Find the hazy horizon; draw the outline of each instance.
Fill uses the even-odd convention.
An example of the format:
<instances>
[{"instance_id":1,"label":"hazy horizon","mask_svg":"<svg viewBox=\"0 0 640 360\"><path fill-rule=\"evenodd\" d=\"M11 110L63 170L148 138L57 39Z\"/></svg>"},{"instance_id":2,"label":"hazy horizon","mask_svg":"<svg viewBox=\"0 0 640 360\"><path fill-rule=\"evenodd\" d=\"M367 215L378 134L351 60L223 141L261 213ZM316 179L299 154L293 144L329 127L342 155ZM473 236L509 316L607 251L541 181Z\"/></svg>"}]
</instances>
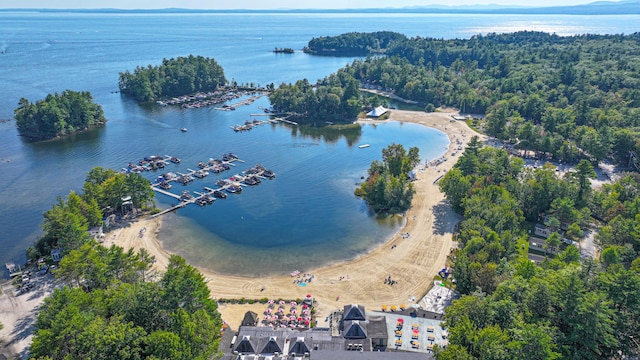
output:
<instances>
[{"instance_id":1,"label":"hazy horizon","mask_svg":"<svg viewBox=\"0 0 640 360\"><path fill-rule=\"evenodd\" d=\"M392 7L388 1L376 0L353 0L348 3L340 0L307 1L302 4L298 1L292 0L273 0L268 2L253 0L239 0L228 3L219 3L212 5L199 0L183 0L179 4L171 0L95 0L90 2L71 0L59 0L55 2L40 0L3 0L0 9L119 9L128 10L139 9L143 10L174 8L200 10L276 10L307 9L311 10L334 9L338 10L344 9L391 8L441 6L490 6L513 7L543 7L581 5L595 2L591 0L541 0L532 5L530 0L452 0L448 1L436 0L398 0L393 2Z\"/></svg>"}]
</instances>

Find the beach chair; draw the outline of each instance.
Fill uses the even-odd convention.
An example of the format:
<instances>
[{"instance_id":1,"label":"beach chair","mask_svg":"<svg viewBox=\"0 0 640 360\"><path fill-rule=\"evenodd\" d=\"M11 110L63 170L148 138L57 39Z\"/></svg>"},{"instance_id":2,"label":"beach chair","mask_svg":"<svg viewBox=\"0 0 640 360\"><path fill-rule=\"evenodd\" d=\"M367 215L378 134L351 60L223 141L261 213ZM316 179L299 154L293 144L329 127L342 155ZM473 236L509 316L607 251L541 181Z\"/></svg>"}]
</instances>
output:
<instances>
[{"instance_id":1,"label":"beach chair","mask_svg":"<svg viewBox=\"0 0 640 360\"><path fill-rule=\"evenodd\" d=\"M435 328L432 326L427 326L427 332L434 332Z\"/></svg>"}]
</instances>

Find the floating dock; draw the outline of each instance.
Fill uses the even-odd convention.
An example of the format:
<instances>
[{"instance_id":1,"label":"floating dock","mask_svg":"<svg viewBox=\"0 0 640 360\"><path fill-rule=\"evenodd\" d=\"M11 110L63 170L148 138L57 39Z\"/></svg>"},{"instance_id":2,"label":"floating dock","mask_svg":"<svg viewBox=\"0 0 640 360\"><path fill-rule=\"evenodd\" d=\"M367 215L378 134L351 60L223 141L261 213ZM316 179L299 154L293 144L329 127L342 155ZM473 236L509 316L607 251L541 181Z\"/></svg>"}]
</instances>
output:
<instances>
[{"instance_id":1,"label":"floating dock","mask_svg":"<svg viewBox=\"0 0 640 360\"><path fill-rule=\"evenodd\" d=\"M202 205L205 204L210 204L214 202L211 198L215 198L214 192L219 191L223 191L235 193L240 193L242 187L257 185L262 181L258 179L271 179L275 177L275 173L259 164L241 174L236 174L224 181L224 184L215 189L208 187L204 187L205 193L193 192L198 196L193 196L187 191L180 195L170 192L159 187L159 183L153 184L152 189L156 192L171 197L180 201L177 205L164 210L156 214L150 216L150 218L154 218L187 206L187 205L195 203ZM175 181L184 176L188 176L193 174L194 170L190 170L190 174L180 174L180 177L175 177L164 180L167 182ZM241 162L245 162L237 157L223 162L235 166L232 162L236 161ZM217 165L208 165L200 168L202 170L213 167Z\"/></svg>"}]
</instances>

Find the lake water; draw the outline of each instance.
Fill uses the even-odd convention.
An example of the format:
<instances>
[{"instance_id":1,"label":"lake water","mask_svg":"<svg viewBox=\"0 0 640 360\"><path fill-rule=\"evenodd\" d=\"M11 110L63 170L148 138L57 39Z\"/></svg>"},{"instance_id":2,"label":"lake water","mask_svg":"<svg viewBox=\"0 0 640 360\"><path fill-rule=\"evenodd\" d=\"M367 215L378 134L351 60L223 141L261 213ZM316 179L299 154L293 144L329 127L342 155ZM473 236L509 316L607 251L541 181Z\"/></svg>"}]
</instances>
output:
<instances>
[{"instance_id":1,"label":"lake water","mask_svg":"<svg viewBox=\"0 0 640 360\"><path fill-rule=\"evenodd\" d=\"M71 190L80 191L86 173L94 166L117 168L150 154L171 154L184 161L167 169L174 172L196 167L198 162L232 151L246 161L234 173L260 162L277 173L277 178L204 208L190 206L167 217L161 237L166 247L187 257L190 262L224 272L247 274L291 271L349 258L373 248L399 229L401 219L377 219L352 192L372 160L380 158L380 150L392 142L419 147L422 159L431 159L442 153L448 141L442 133L422 127L392 123L338 134L319 131L308 133L286 125L265 125L244 133L234 133L228 126L243 122L269 103L265 98L231 113L210 108L189 110L175 108L143 107L115 93L119 72L157 63L162 59L193 54L215 58L225 69L226 78L248 83L293 82L301 78L320 79L348 63L354 58L313 57L299 52L292 55L271 53L274 47L302 48L310 38L353 31L393 30L412 36L447 38L467 38L478 33L535 30L553 32L563 35L589 33L630 33L638 31L639 16L584 16L349 14L117 14L27 13L0 12L0 165L0 261L22 261L25 248L39 236L43 212L50 208L57 196L65 196ZM33 101L66 89L90 91L103 108L109 121L106 127L56 141L30 143L19 138L12 115L21 96ZM184 188L196 191L213 184L217 178L210 176ZM164 207L173 201L159 194L156 201ZM361 143L369 143L372 147L359 149ZM190 130L181 134L181 126Z\"/></svg>"}]
</instances>

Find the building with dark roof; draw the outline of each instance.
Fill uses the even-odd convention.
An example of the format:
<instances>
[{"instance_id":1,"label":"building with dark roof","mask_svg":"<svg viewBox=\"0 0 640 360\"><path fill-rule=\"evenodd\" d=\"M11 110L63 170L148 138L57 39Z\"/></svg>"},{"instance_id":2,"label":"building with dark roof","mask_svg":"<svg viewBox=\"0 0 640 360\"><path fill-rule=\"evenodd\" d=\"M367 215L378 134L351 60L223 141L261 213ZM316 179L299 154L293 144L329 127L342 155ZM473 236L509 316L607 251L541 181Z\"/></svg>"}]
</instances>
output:
<instances>
[{"instance_id":1,"label":"building with dark roof","mask_svg":"<svg viewBox=\"0 0 640 360\"><path fill-rule=\"evenodd\" d=\"M358 320L349 321L345 321L344 328L343 337L346 339L366 339L367 337L366 323L362 323Z\"/></svg>"},{"instance_id":2,"label":"building with dark roof","mask_svg":"<svg viewBox=\"0 0 640 360\"><path fill-rule=\"evenodd\" d=\"M366 321L364 306L361 306L354 304L350 305L348 305L344 306L343 317L343 321L350 321L354 320L361 321Z\"/></svg>"},{"instance_id":3,"label":"building with dark roof","mask_svg":"<svg viewBox=\"0 0 640 360\"><path fill-rule=\"evenodd\" d=\"M395 323L391 325L387 324L389 315L395 320L399 315L372 313L366 313L364 306L350 305L344 307L344 311L333 314L339 319L333 328L323 328L317 327L309 329L269 327L265 326L241 326L236 338L241 340L230 345L231 353L225 355L224 360L332 360L351 359L358 357L365 359L395 360L432 359L431 354L427 353L424 346L420 352L403 349L396 351L387 347L390 337L393 339L393 332L389 332L389 326L394 327ZM436 333L430 332L424 328L425 337L432 335L441 336L436 328ZM416 321L422 321L416 316Z\"/></svg>"},{"instance_id":4,"label":"building with dark roof","mask_svg":"<svg viewBox=\"0 0 640 360\"><path fill-rule=\"evenodd\" d=\"M260 354L265 355L278 355L282 353L282 348L278 342L276 337L270 337L266 344L265 344L260 352Z\"/></svg>"},{"instance_id":5,"label":"building with dark roof","mask_svg":"<svg viewBox=\"0 0 640 360\"><path fill-rule=\"evenodd\" d=\"M249 335L245 335L245 337L244 335L239 343L238 341L238 343L234 349L234 353L243 355L244 354L255 354L256 352L250 337Z\"/></svg>"},{"instance_id":6,"label":"building with dark roof","mask_svg":"<svg viewBox=\"0 0 640 360\"><path fill-rule=\"evenodd\" d=\"M241 323L241 326L257 326L258 322L258 316L255 312L249 311L247 312L246 312L243 319Z\"/></svg>"},{"instance_id":7,"label":"building with dark roof","mask_svg":"<svg viewBox=\"0 0 640 360\"><path fill-rule=\"evenodd\" d=\"M289 351L289 355L294 357L298 357L308 355L306 356L310 355L310 351L306 344L304 340L306 338L302 337L297 337L296 341Z\"/></svg>"}]
</instances>

